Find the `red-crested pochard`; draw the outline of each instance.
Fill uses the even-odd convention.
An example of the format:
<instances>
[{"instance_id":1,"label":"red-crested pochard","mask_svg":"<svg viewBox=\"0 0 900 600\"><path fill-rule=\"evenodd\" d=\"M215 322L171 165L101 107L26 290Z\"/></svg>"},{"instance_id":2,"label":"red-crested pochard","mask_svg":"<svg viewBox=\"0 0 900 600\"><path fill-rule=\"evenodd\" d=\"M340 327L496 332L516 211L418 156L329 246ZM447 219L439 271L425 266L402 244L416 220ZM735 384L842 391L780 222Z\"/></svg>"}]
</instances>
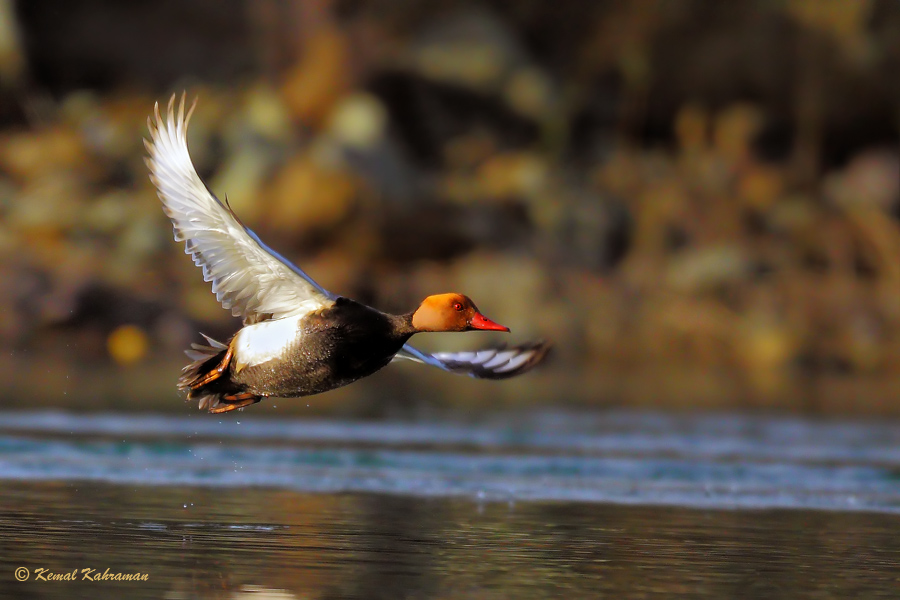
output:
<instances>
[{"instance_id":1,"label":"red-crested pochard","mask_svg":"<svg viewBox=\"0 0 900 600\"><path fill-rule=\"evenodd\" d=\"M165 120L160 115L158 104L148 122L150 140L144 142L150 155L146 160L164 210L173 223L175 240L182 241L222 306L243 319L243 327L225 344L204 336L209 345L193 344L187 355L194 361L184 368L177 386L210 412L219 413L249 406L268 396L293 397L311 395L343 386L378 371L395 359L407 359L478 378L503 379L526 372L543 360L550 346L543 342L471 352L426 354L407 344L410 337L418 332L510 331L485 317L468 297L453 292L426 297L415 311L400 315L387 314L325 290L302 270L264 244L253 231L244 226L229 206L222 203L206 188L192 164L187 145L187 127L196 102L186 114L183 95L176 114L173 95Z\"/></svg>"}]
</instances>

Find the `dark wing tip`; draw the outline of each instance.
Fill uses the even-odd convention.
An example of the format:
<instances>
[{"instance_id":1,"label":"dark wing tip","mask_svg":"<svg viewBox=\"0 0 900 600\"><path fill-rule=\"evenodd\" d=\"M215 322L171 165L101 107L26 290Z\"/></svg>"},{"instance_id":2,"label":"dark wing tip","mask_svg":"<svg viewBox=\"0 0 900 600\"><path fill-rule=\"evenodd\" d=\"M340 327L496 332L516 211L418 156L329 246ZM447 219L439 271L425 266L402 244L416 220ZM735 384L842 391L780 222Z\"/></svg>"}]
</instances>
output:
<instances>
[{"instance_id":1,"label":"dark wing tip","mask_svg":"<svg viewBox=\"0 0 900 600\"><path fill-rule=\"evenodd\" d=\"M500 380L517 376L530 370L544 361L553 345L546 341L538 341L511 347L503 346L496 348L473 352L437 353L433 355L448 370L456 373L469 375L476 378Z\"/></svg>"}]
</instances>

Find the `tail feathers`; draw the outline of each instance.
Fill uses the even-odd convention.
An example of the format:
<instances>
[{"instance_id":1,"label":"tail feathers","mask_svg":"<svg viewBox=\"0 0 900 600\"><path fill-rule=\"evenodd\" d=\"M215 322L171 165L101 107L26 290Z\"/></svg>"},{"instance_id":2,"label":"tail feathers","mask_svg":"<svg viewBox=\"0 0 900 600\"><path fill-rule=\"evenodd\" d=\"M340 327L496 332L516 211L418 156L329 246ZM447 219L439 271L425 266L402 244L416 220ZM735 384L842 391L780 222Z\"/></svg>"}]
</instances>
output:
<instances>
[{"instance_id":1,"label":"tail feathers","mask_svg":"<svg viewBox=\"0 0 900 600\"><path fill-rule=\"evenodd\" d=\"M230 380L227 368L231 359L228 345L224 344L204 335L208 345L193 343L185 353L193 362L184 367L177 383L178 390L188 390L187 400L199 400L199 409L215 413L225 412L260 401L257 396L245 392L243 388Z\"/></svg>"},{"instance_id":2,"label":"tail feathers","mask_svg":"<svg viewBox=\"0 0 900 600\"><path fill-rule=\"evenodd\" d=\"M207 393L203 391L193 392L188 394L188 400L198 400L198 409L211 411L220 405L220 395L215 393Z\"/></svg>"},{"instance_id":3,"label":"tail feathers","mask_svg":"<svg viewBox=\"0 0 900 600\"><path fill-rule=\"evenodd\" d=\"M193 362L183 368L177 386L179 390L192 389L197 383L220 365L227 352L227 346L201 333L210 345L206 346L196 343L192 343L190 348L184 352Z\"/></svg>"}]
</instances>

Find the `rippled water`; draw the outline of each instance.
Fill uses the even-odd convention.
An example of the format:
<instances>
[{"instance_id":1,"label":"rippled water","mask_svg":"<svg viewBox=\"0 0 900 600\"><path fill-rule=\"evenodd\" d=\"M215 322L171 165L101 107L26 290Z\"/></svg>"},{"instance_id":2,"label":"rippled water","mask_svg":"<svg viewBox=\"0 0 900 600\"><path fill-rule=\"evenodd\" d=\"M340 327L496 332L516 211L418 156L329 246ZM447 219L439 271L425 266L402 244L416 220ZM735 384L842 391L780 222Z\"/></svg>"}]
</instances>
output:
<instances>
[{"instance_id":1,"label":"rippled water","mask_svg":"<svg viewBox=\"0 0 900 600\"><path fill-rule=\"evenodd\" d=\"M94 597L105 588L114 597L282 597L286 598L509 597L644 597L655 593L721 597L896 597L900 560L900 423L836 423L726 416L699 417L625 413L591 415L539 414L524 418L496 417L480 424L271 420L248 417L83 415L55 413L0 413L0 594L9 597ZM146 582L40 582L32 577L40 567L61 573L87 568L149 574ZM29 582L15 582L17 567L29 568Z\"/></svg>"},{"instance_id":2,"label":"rippled water","mask_svg":"<svg viewBox=\"0 0 900 600\"><path fill-rule=\"evenodd\" d=\"M678 417L659 415L616 414L599 416L544 414L511 423L502 419L479 425L389 422L377 423L256 419L220 419L199 414L188 417L99 415L83 416L54 413L0 413L0 479L47 480L87 480L139 485L260 486L312 492L366 492L508 501L544 500L652 504L724 508L809 508L897 512L900 508L900 424L836 424L735 417Z\"/></svg>"}]
</instances>

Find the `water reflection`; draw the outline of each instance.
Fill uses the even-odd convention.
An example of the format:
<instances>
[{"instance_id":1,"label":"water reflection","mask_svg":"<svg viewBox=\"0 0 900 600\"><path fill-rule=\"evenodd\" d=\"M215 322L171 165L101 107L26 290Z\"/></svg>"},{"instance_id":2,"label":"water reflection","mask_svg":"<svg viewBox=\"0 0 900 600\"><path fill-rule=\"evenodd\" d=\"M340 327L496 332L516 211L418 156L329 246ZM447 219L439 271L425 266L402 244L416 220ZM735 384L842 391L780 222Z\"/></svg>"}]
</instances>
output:
<instances>
[{"instance_id":1,"label":"water reflection","mask_svg":"<svg viewBox=\"0 0 900 600\"><path fill-rule=\"evenodd\" d=\"M7 483L0 494L0 576L5 597L114 597L221 598L266 592L275 598L461 598L642 596L654 593L705 595L711 597L796 597L798 592L815 597L893 597L900 546L896 536L900 518L889 514L800 511L726 511L568 503L481 503L471 500L349 494L313 495L282 490L111 486L103 484ZM124 572L150 572L148 582L109 583L13 581L13 570L19 566L62 571L87 567Z\"/></svg>"}]
</instances>

